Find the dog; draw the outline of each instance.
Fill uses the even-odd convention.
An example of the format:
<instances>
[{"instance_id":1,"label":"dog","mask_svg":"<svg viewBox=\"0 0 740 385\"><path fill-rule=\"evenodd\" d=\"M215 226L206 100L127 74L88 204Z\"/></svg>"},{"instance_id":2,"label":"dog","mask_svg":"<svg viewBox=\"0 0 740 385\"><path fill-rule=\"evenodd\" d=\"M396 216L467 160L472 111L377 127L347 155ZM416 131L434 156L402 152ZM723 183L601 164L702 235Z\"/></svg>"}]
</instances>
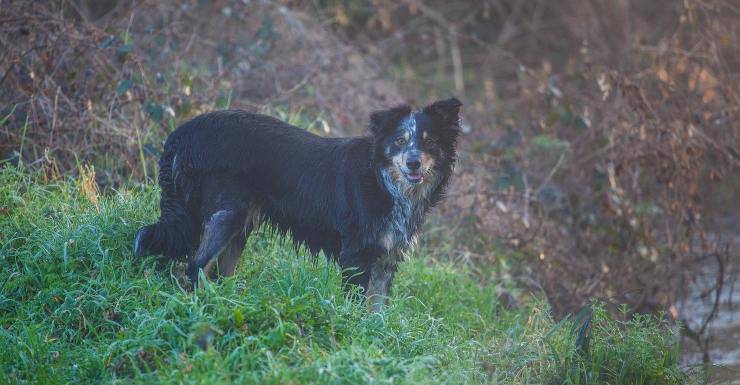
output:
<instances>
[{"instance_id":1,"label":"dog","mask_svg":"<svg viewBox=\"0 0 740 385\"><path fill-rule=\"evenodd\" d=\"M198 116L178 127L167 139L159 162L161 195L159 221L138 230L134 243L135 256L158 254L177 260L188 259L187 276L195 288L201 270L207 273L212 263L217 260L218 275L232 276L249 234L265 222L282 234L290 233L296 245L303 245L315 256L322 251L343 269L343 282L361 287L373 310L379 310L386 303L397 264L415 244L417 235L429 210L441 200L454 168L462 104L456 97L435 102L417 111L406 105L371 113L368 136L345 138L325 138L271 117L235 110L215 111Z\"/></svg>"}]
</instances>

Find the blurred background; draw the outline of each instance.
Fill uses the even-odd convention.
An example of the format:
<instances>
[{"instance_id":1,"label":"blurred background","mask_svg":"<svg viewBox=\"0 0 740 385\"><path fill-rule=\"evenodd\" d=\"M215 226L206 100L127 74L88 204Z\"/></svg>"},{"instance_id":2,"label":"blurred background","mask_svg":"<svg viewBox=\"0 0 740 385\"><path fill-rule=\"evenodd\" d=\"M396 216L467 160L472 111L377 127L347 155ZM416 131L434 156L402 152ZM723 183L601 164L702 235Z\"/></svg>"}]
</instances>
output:
<instances>
[{"instance_id":1,"label":"blurred background","mask_svg":"<svg viewBox=\"0 0 740 385\"><path fill-rule=\"evenodd\" d=\"M420 106L441 98L457 95L465 104L460 159L448 198L429 220L422 245L432 257L471 266L480 281L500 287L511 307L533 295L546 297L558 317L575 312L598 297L625 317L634 312L660 314L684 325L686 363L715 362L733 371L740 369L740 312L733 299L739 262L740 207L740 3L733 0L560 0L439 1L435 0L280 1L218 0L166 1L91 0L61 1L0 1L0 160L41 170L50 179L83 174L104 190L157 181L157 161L165 136L186 119L213 109L238 108L274 115L323 136L364 135L369 112L405 101Z\"/></svg>"}]
</instances>

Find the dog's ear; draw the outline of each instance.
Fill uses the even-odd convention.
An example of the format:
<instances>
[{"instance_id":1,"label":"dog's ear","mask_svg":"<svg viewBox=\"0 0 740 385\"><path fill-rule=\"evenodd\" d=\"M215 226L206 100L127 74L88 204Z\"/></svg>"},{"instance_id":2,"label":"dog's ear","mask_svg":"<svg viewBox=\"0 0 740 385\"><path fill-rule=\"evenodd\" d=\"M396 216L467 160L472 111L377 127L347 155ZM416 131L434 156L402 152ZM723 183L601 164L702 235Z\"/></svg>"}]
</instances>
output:
<instances>
[{"instance_id":1,"label":"dog's ear","mask_svg":"<svg viewBox=\"0 0 740 385\"><path fill-rule=\"evenodd\" d=\"M402 105L390 109L373 112L370 117L369 127L372 133L377 136L382 134L394 128L399 122L403 118L411 113L411 107L407 105Z\"/></svg>"},{"instance_id":2,"label":"dog's ear","mask_svg":"<svg viewBox=\"0 0 740 385\"><path fill-rule=\"evenodd\" d=\"M438 119L444 123L458 128L460 124L460 113L462 105L461 101L454 97L451 98L437 101L423 108L423 113L424 113L436 119Z\"/></svg>"}]
</instances>

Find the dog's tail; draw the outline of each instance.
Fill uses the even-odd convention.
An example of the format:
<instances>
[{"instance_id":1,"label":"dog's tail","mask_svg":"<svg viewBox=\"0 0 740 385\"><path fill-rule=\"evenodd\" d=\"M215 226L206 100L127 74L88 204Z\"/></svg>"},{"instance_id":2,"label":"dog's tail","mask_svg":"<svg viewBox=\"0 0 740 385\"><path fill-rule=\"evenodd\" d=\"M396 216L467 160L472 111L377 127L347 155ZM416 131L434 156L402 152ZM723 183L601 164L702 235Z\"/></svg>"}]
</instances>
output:
<instances>
[{"instance_id":1,"label":"dog's tail","mask_svg":"<svg viewBox=\"0 0 740 385\"><path fill-rule=\"evenodd\" d=\"M160 170L160 176L159 183L161 188L160 209L160 218L156 223L142 227L137 231L134 243L134 252L137 257L145 255L160 254L172 259L182 260L187 255L191 255L196 247L198 235L198 223L188 212L186 208L186 196L191 195L185 189L176 187L176 180L179 173L178 167L174 162L177 158L170 149L166 148L159 162Z\"/></svg>"}]
</instances>

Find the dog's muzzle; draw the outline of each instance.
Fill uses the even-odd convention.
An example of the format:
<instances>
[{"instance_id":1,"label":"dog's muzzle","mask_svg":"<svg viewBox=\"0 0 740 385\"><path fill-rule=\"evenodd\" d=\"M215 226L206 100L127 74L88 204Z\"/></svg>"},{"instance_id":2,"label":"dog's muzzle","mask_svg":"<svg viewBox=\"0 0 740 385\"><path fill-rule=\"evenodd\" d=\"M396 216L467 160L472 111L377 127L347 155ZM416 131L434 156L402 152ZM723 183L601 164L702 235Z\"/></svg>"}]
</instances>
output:
<instances>
[{"instance_id":1,"label":"dog's muzzle","mask_svg":"<svg viewBox=\"0 0 740 385\"><path fill-rule=\"evenodd\" d=\"M411 183L421 183L423 180L423 175L421 171L421 159L417 156L409 157L406 161L406 169L402 170L405 178Z\"/></svg>"}]
</instances>

